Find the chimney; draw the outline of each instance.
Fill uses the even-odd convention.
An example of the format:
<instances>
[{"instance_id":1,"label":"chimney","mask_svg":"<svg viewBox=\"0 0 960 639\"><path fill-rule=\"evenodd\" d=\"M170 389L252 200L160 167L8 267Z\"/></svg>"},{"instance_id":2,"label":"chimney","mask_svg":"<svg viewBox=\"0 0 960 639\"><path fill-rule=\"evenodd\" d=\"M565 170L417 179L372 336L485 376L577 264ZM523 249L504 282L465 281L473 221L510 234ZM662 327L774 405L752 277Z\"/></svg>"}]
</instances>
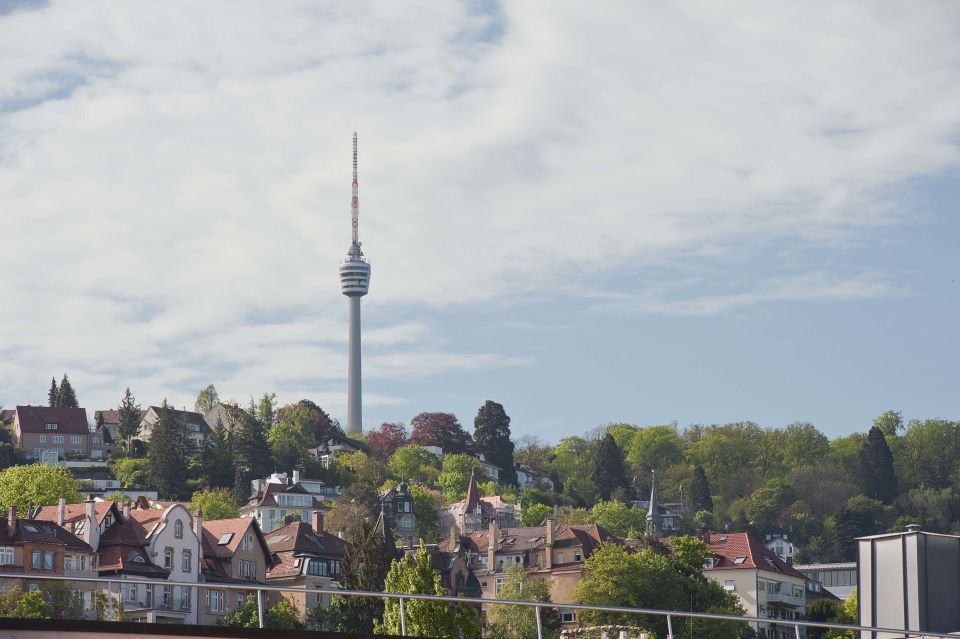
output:
<instances>
[{"instance_id":1,"label":"chimney","mask_svg":"<svg viewBox=\"0 0 960 639\"><path fill-rule=\"evenodd\" d=\"M63 527L65 519L66 504L66 500L65 495L61 494L59 497L58 505L57 518L57 525Z\"/></svg>"},{"instance_id":2,"label":"chimney","mask_svg":"<svg viewBox=\"0 0 960 639\"><path fill-rule=\"evenodd\" d=\"M12 536L15 532L16 522L17 518L16 513L16 509L14 506L10 506L8 510L8 516L7 525L8 535Z\"/></svg>"},{"instance_id":3,"label":"chimney","mask_svg":"<svg viewBox=\"0 0 960 639\"><path fill-rule=\"evenodd\" d=\"M324 514L321 510L317 510L312 512L311 517L311 525L314 530L318 533L323 532L324 528Z\"/></svg>"},{"instance_id":4,"label":"chimney","mask_svg":"<svg viewBox=\"0 0 960 639\"><path fill-rule=\"evenodd\" d=\"M92 496L88 494L85 504L85 518L84 531L81 538L91 546L95 552L98 550L99 542L99 536L100 530L96 515L94 502Z\"/></svg>"},{"instance_id":5,"label":"chimney","mask_svg":"<svg viewBox=\"0 0 960 639\"><path fill-rule=\"evenodd\" d=\"M459 530L456 523L451 523L449 531L449 536L451 548L455 548L459 541Z\"/></svg>"},{"instance_id":6,"label":"chimney","mask_svg":"<svg viewBox=\"0 0 960 639\"><path fill-rule=\"evenodd\" d=\"M344 530L340 529L337 534L338 538L342 540L346 539L345 538L345 535Z\"/></svg>"},{"instance_id":7,"label":"chimney","mask_svg":"<svg viewBox=\"0 0 960 639\"><path fill-rule=\"evenodd\" d=\"M545 567L547 569L552 569L553 565L553 551L555 531L555 521L553 517L548 517L545 522Z\"/></svg>"},{"instance_id":8,"label":"chimney","mask_svg":"<svg viewBox=\"0 0 960 639\"><path fill-rule=\"evenodd\" d=\"M488 534L487 559L487 569L494 573L496 568L495 562L498 533L497 523L495 519L492 519L489 525Z\"/></svg>"},{"instance_id":9,"label":"chimney","mask_svg":"<svg viewBox=\"0 0 960 639\"><path fill-rule=\"evenodd\" d=\"M123 521L125 522L129 522L131 518L130 512L131 510L129 501L123 505L122 513Z\"/></svg>"},{"instance_id":10,"label":"chimney","mask_svg":"<svg viewBox=\"0 0 960 639\"><path fill-rule=\"evenodd\" d=\"M194 531L197 538L197 543L198 547L197 554L198 567L202 570L204 560L203 553L203 520L202 513L198 508L193 514ZM256 520L254 517L254 523Z\"/></svg>"},{"instance_id":11,"label":"chimney","mask_svg":"<svg viewBox=\"0 0 960 639\"><path fill-rule=\"evenodd\" d=\"M300 482L300 471L296 469L292 470L293 482L295 484L299 484Z\"/></svg>"}]
</instances>

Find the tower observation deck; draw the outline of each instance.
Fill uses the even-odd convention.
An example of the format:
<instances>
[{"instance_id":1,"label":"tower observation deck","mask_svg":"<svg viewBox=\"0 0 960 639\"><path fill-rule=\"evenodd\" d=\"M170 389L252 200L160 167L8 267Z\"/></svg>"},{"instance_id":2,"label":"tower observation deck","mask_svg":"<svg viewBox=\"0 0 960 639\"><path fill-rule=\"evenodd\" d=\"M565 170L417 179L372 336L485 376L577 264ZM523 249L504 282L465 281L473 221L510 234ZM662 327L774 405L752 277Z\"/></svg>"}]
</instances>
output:
<instances>
[{"instance_id":1,"label":"tower observation deck","mask_svg":"<svg viewBox=\"0 0 960 639\"><path fill-rule=\"evenodd\" d=\"M353 134L353 173L351 211L352 219L352 242L345 259L341 260L339 271L342 292L349 300L348 406L347 433L362 433L361 336L361 314L360 307L361 297L368 293L371 268L362 251L358 235L359 204L358 189L357 133Z\"/></svg>"}]
</instances>

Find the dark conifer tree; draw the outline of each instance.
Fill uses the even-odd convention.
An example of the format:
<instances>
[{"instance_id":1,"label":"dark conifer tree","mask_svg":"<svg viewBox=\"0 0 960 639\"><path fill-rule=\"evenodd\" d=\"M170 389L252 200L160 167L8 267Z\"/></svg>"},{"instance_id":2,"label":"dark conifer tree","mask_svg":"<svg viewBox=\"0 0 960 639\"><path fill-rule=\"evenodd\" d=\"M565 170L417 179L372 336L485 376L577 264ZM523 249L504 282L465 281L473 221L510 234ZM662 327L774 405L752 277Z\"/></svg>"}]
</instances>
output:
<instances>
[{"instance_id":1,"label":"dark conifer tree","mask_svg":"<svg viewBox=\"0 0 960 639\"><path fill-rule=\"evenodd\" d=\"M608 500L617 489L628 486L625 473L623 457L620 450L611 434L607 433L601 441L598 449L595 468L592 477L596 485L601 499Z\"/></svg>"},{"instance_id":2,"label":"dark conifer tree","mask_svg":"<svg viewBox=\"0 0 960 639\"><path fill-rule=\"evenodd\" d=\"M218 419L212 431L201 452L203 482L207 487L216 488L229 488L233 486L235 472L234 468L230 441L222 422ZM244 494L241 499L245 499L250 495Z\"/></svg>"},{"instance_id":3,"label":"dark conifer tree","mask_svg":"<svg viewBox=\"0 0 960 639\"><path fill-rule=\"evenodd\" d=\"M161 499L181 499L186 497L186 481L188 473L188 462L191 445L186 425L182 420L176 419L166 400L164 400L151 433L147 455L148 471Z\"/></svg>"},{"instance_id":4,"label":"dark conifer tree","mask_svg":"<svg viewBox=\"0 0 960 639\"><path fill-rule=\"evenodd\" d=\"M129 454L131 450L131 442L138 432L142 414L140 407L131 392L129 386L125 390L124 395L118 407L118 435L124 442Z\"/></svg>"},{"instance_id":5,"label":"dark conifer tree","mask_svg":"<svg viewBox=\"0 0 960 639\"><path fill-rule=\"evenodd\" d=\"M702 466L698 464L694 470L694 480L692 484L691 491L692 509L694 513L701 511L706 511L713 512L713 503L708 479Z\"/></svg>"},{"instance_id":6,"label":"dark conifer tree","mask_svg":"<svg viewBox=\"0 0 960 639\"><path fill-rule=\"evenodd\" d=\"M866 441L860 451L859 458L863 483L863 492L867 497L889 504L893 502L897 495L897 482L892 453L880 428L873 426L870 430Z\"/></svg>"},{"instance_id":7,"label":"dark conifer tree","mask_svg":"<svg viewBox=\"0 0 960 639\"><path fill-rule=\"evenodd\" d=\"M513 457L514 445L510 438L510 417L506 414L502 405L488 399L479 410L474 423L475 428L474 437L476 451L483 454L488 462L500 468L499 479L500 483L514 485L517 481Z\"/></svg>"},{"instance_id":8,"label":"dark conifer tree","mask_svg":"<svg viewBox=\"0 0 960 639\"><path fill-rule=\"evenodd\" d=\"M346 547L345 553L341 563L340 582L345 590L383 591L386 576L389 570L392 558L384 538L369 521L364 521L357 533ZM364 597L334 597L324 616L327 623L333 630L365 634L371 634L373 630L373 621L381 619L383 612L383 603L380 599Z\"/></svg>"},{"instance_id":9,"label":"dark conifer tree","mask_svg":"<svg viewBox=\"0 0 960 639\"><path fill-rule=\"evenodd\" d=\"M60 384L58 396L58 406L69 407L79 407L78 399L66 373L65 373Z\"/></svg>"},{"instance_id":10,"label":"dark conifer tree","mask_svg":"<svg viewBox=\"0 0 960 639\"><path fill-rule=\"evenodd\" d=\"M228 409L232 424L230 438L235 473L233 495L242 501L246 501L250 493L250 480L267 476L272 467L272 463L265 431L262 424L250 413L233 406Z\"/></svg>"},{"instance_id":11,"label":"dark conifer tree","mask_svg":"<svg viewBox=\"0 0 960 639\"><path fill-rule=\"evenodd\" d=\"M54 376L51 381L51 387L48 393L48 402L50 407L54 407L59 406L60 396L58 387Z\"/></svg>"}]
</instances>

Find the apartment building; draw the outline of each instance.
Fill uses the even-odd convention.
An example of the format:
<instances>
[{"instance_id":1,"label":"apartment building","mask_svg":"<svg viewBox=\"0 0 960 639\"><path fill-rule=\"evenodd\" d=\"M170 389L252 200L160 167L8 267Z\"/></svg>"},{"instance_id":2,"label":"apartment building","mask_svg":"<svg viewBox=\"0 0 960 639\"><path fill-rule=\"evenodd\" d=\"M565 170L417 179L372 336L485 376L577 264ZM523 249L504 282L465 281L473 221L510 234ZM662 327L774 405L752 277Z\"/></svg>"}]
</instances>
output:
<instances>
[{"instance_id":1,"label":"apartment building","mask_svg":"<svg viewBox=\"0 0 960 639\"><path fill-rule=\"evenodd\" d=\"M330 510L321 496L307 490L299 481L299 473L294 472L293 478L288 478L285 474L275 473L265 480L257 480L255 491L246 504L240 508L241 516L256 518L263 532L268 533L286 524L289 516L308 523L315 513L325 514Z\"/></svg>"},{"instance_id":2,"label":"apartment building","mask_svg":"<svg viewBox=\"0 0 960 639\"><path fill-rule=\"evenodd\" d=\"M89 456L91 435L85 409L65 407L17 406L13 421L13 431L14 443L23 448L28 457L38 460L44 459L44 453L55 454L57 458L62 459L68 454Z\"/></svg>"},{"instance_id":3,"label":"apartment building","mask_svg":"<svg viewBox=\"0 0 960 639\"><path fill-rule=\"evenodd\" d=\"M302 592L271 592L268 596L272 604L284 598L292 602L303 613L314 607L329 605L329 597L318 593L310 593L311 590L337 588L341 565L346 545L344 541L324 531L323 514L316 513L309 524L302 521L296 521L265 535L266 542L276 561L267 574L267 584L303 588Z\"/></svg>"},{"instance_id":4,"label":"apartment building","mask_svg":"<svg viewBox=\"0 0 960 639\"><path fill-rule=\"evenodd\" d=\"M202 588L198 618L200 625L217 625L224 616L242 607L247 596L255 595L257 584L264 584L267 572L273 565L273 559L256 519L251 516L202 522L202 535L203 553L201 578L204 583L210 585ZM228 590L217 588L215 584L251 584L251 591Z\"/></svg>"}]
</instances>

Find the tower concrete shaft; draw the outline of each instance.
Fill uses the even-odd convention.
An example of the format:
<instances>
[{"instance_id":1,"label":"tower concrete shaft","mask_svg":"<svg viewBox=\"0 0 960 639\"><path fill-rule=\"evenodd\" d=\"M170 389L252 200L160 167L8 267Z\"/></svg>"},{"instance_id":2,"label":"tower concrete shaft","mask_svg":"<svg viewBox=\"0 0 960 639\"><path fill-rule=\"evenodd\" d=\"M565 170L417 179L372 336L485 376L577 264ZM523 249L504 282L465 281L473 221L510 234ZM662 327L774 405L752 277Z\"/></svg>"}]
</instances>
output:
<instances>
[{"instance_id":1,"label":"tower concrete shaft","mask_svg":"<svg viewBox=\"0 0 960 639\"><path fill-rule=\"evenodd\" d=\"M342 260L339 269L342 293L349 298L348 390L348 406L347 433L362 433L361 332L361 297L368 293L370 274L370 265L363 255L358 233L359 208L357 158L357 136L354 132L353 141L353 173L351 211L352 225L352 242L346 258Z\"/></svg>"}]
</instances>

